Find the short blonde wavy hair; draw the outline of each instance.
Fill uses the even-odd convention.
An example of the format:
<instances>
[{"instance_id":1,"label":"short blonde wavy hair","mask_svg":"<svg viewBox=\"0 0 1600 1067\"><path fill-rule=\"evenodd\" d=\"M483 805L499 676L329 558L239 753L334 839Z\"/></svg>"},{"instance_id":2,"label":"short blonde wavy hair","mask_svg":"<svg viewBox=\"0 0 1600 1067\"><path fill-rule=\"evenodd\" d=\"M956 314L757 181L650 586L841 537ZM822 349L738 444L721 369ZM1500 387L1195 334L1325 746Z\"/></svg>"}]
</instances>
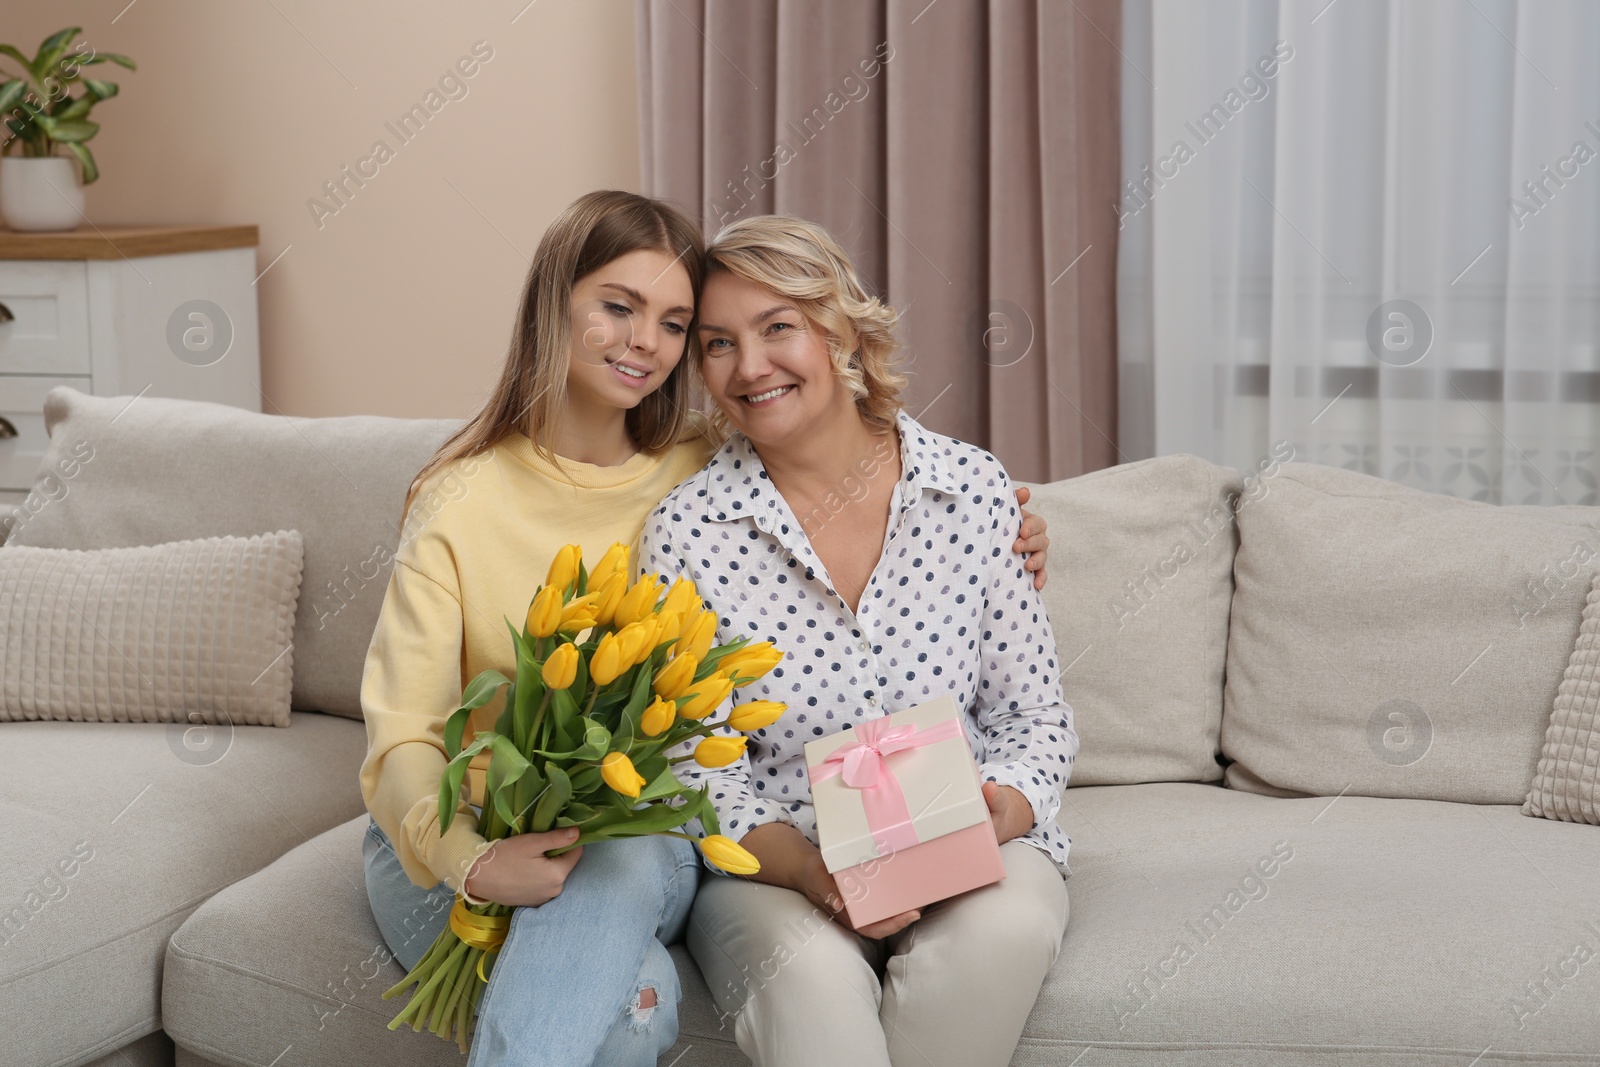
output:
<instances>
[{"instance_id":1,"label":"short blonde wavy hair","mask_svg":"<svg viewBox=\"0 0 1600 1067\"><path fill-rule=\"evenodd\" d=\"M804 316L825 332L835 373L850 391L864 420L876 430L893 429L907 378L898 370L900 345L892 333L899 317L894 309L868 293L846 252L818 225L792 216L766 215L738 219L719 231L706 250L706 276L721 270L763 286L792 301ZM691 348L697 369L704 360L704 348L696 337ZM727 425L719 410L713 417L720 428Z\"/></svg>"}]
</instances>

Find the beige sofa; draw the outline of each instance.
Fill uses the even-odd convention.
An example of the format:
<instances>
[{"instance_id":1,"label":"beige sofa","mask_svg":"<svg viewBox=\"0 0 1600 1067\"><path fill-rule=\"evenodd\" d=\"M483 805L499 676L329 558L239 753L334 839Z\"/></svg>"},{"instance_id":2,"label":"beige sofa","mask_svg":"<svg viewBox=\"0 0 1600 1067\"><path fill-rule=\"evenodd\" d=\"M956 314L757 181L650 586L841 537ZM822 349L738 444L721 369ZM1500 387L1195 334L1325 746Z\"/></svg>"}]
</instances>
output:
<instances>
[{"instance_id":1,"label":"beige sofa","mask_svg":"<svg viewBox=\"0 0 1600 1067\"><path fill-rule=\"evenodd\" d=\"M1069 930L1014 1064L1495 1064L1600 1062L1600 828L1529 818L1521 810L1588 589L1591 562L1569 574L1575 545L1600 545L1600 509L1501 509L1412 492L1359 474L1279 460L1280 450L1249 477L1186 456L1155 459L1036 488L1055 543L1047 598L1083 749L1060 818L1073 839ZM357 697L363 652L382 598L405 482L449 430L449 423L368 418L289 420L190 402L91 398L61 388L47 402L54 456L89 441L95 457L64 481L49 458L10 543L85 548L294 527L305 535L306 571L297 618L293 725L223 729L198 741L179 727L73 723L0 723L0 798L11 818L1 851L11 907L60 859L86 843L94 855L0 949L5 1064L341 1065L404 1067L463 1062L452 1043L384 1027L398 1006L378 996L400 976L366 907L359 842L366 823L355 779L364 744ZM679 1067L745 1063L686 953L675 948L686 990L679 1046L661 1061Z\"/></svg>"}]
</instances>

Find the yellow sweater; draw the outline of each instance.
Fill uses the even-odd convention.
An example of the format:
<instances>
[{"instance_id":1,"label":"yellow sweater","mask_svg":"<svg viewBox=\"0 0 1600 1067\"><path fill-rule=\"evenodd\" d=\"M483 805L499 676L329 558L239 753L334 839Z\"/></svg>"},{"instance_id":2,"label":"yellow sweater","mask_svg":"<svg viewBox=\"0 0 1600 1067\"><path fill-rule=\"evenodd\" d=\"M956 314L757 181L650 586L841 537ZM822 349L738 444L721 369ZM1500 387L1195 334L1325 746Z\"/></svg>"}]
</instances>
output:
<instances>
[{"instance_id":1,"label":"yellow sweater","mask_svg":"<svg viewBox=\"0 0 1600 1067\"><path fill-rule=\"evenodd\" d=\"M420 886L443 881L456 892L483 846L475 815L464 805L445 836L439 834L437 791L447 762L441 734L468 681L487 668L514 676L515 660L506 618L520 631L533 594L562 544L579 544L591 564L614 542L635 543L647 515L674 486L701 468L717 447L704 420L697 418L683 441L659 457L639 453L619 466L601 467L563 459L562 464L577 488L535 452L527 436L517 433L483 454L455 462L432 475L421 487L408 512L382 608L365 662L361 700L370 745L359 776L365 802L375 821L393 843L406 874ZM504 700L498 697L475 712L464 736L492 727ZM473 803L481 803L485 756L476 761L470 775Z\"/></svg>"}]
</instances>

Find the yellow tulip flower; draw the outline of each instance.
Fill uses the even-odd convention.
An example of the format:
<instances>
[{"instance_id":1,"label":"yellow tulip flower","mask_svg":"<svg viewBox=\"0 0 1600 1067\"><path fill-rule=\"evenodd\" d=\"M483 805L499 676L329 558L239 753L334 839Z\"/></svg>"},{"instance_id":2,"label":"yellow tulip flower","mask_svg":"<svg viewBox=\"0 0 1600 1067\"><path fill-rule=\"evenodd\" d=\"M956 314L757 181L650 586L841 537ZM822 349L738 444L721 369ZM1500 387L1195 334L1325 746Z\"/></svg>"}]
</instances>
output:
<instances>
[{"instance_id":1,"label":"yellow tulip flower","mask_svg":"<svg viewBox=\"0 0 1600 1067\"><path fill-rule=\"evenodd\" d=\"M697 662L703 661L710 650L715 637L718 620L716 612L707 610L701 612L691 620L684 624L681 635L674 649L674 655L691 654Z\"/></svg>"},{"instance_id":2,"label":"yellow tulip flower","mask_svg":"<svg viewBox=\"0 0 1600 1067\"><path fill-rule=\"evenodd\" d=\"M601 766L602 779L618 793L633 798L638 797L646 781L637 771L628 756L620 752L611 752L604 757Z\"/></svg>"},{"instance_id":3,"label":"yellow tulip flower","mask_svg":"<svg viewBox=\"0 0 1600 1067\"><path fill-rule=\"evenodd\" d=\"M693 679L699 663L695 657L685 652L676 656L658 672L654 681L654 691L658 696L667 700L675 700L686 692Z\"/></svg>"},{"instance_id":4,"label":"yellow tulip flower","mask_svg":"<svg viewBox=\"0 0 1600 1067\"><path fill-rule=\"evenodd\" d=\"M563 609L561 588L546 585L534 599L529 609L526 622L527 635L536 638L547 637L554 633L560 623Z\"/></svg>"},{"instance_id":5,"label":"yellow tulip flower","mask_svg":"<svg viewBox=\"0 0 1600 1067\"><path fill-rule=\"evenodd\" d=\"M769 640L750 644L718 661L719 668L732 678L740 678L746 681L758 679L782 662L784 654L775 648Z\"/></svg>"},{"instance_id":6,"label":"yellow tulip flower","mask_svg":"<svg viewBox=\"0 0 1600 1067\"><path fill-rule=\"evenodd\" d=\"M588 585L591 590L603 584L616 574L622 576L625 587L628 578L630 546L619 542L612 545L590 571Z\"/></svg>"},{"instance_id":7,"label":"yellow tulip flower","mask_svg":"<svg viewBox=\"0 0 1600 1067\"><path fill-rule=\"evenodd\" d=\"M713 711L727 698L733 687L731 681L718 671L695 685L695 691L687 703L679 708L679 714L685 718L696 720L702 720Z\"/></svg>"},{"instance_id":8,"label":"yellow tulip flower","mask_svg":"<svg viewBox=\"0 0 1600 1067\"><path fill-rule=\"evenodd\" d=\"M543 682L551 690L566 689L575 682L579 657L578 648L570 642L564 642L553 651L547 659L541 671Z\"/></svg>"},{"instance_id":9,"label":"yellow tulip flower","mask_svg":"<svg viewBox=\"0 0 1600 1067\"><path fill-rule=\"evenodd\" d=\"M680 577L672 585L661 607L663 613L669 612L682 613L700 610L702 605L694 583L688 578Z\"/></svg>"},{"instance_id":10,"label":"yellow tulip flower","mask_svg":"<svg viewBox=\"0 0 1600 1067\"><path fill-rule=\"evenodd\" d=\"M728 723L733 729L746 732L763 729L777 721L786 711L786 703L764 700L754 700L736 707L730 715Z\"/></svg>"},{"instance_id":11,"label":"yellow tulip flower","mask_svg":"<svg viewBox=\"0 0 1600 1067\"><path fill-rule=\"evenodd\" d=\"M567 602L563 608L557 631L572 634L578 633L595 625L597 616L592 593L583 597L577 597Z\"/></svg>"},{"instance_id":12,"label":"yellow tulip flower","mask_svg":"<svg viewBox=\"0 0 1600 1067\"><path fill-rule=\"evenodd\" d=\"M648 616L635 625L640 627L641 635L638 639L639 646L634 658L634 664L641 664L650 657L661 642L660 633L661 625L657 616Z\"/></svg>"},{"instance_id":13,"label":"yellow tulip flower","mask_svg":"<svg viewBox=\"0 0 1600 1067\"><path fill-rule=\"evenodd\" d=\"M675 611L660 610L655 617L659 626L655 644L659 644L669 641L675 642L681 634L683 615Z\"/></svg>"},{"instance_id":14,"label":"yellow tulip flower","mask_svg":"<svg viewBox=\"0 0 1600 1067\"><path fill-rule=\"evenodd\" d=\"M711 736L704 739L696 747L694 754L695 762L705 768L712 769L724 767L736 761L744 754L748 737Z\"/></svg>"},{"instance_id":15,"label":"yellow tulip flower","mask_svg":"<svg viewBox=\"0 0 1600 1067\"><path fill-rule=\"evenodd\" d=\"M719 834L707 836L699 842L703 854L708 861L720 869L734 875L752 875L760 870L759 861L748 851L728 837Z\"/></svg>"},{"instance_id":16,"label":"yellow tulip flower","mask_svg":"<svg viewBox=\"0 0 1600 1067\"><path fill-rule=\"evenodd\" d=\"M569 544L562 547L557 553L550 566L545 584L563 592L575 581L581 559L581 549L578 545Z\"/></svg>"},{"instance_id":17,"label":"yellow tulip flower","mask_svg":"<svg viewBox=\"0 0 1600 1067\"><path fill-rule=\"evenodd\" d=\"M618 606L612 624L621 627L637 621L653 611L660 592L660 583L654 575L646 575L633 585L624 596Z\"/></svg>"},{"instance_id":18,"label":"yellow tulip flower","mask_svg":"<svg viewBox=\"0 0 1600 1067\"><path fill-rule=\"evenodd\" d=\"M616 611L627 589L627 579L622 573L614 573L597 585L591 585L591 594L595 609L597 625L606 626L612 625Z\"/></svg>"},{"instance_id":19,"label":"yellow tulip flower","mask_svg":"<svg viewBox=\"0 0 1600 1067\"><path fill-rule=\"evenodd\" d=\"M625 660L622 647L616 634L606 634L601 639L591 658L589 669L591 680L598 686L610 685L631 664Z\"/></svg>"},{"instance_id":20,"label":"yellow tulip flower","mask_svg":"<svg viewBox=\"0 0 1600 1067\"><path fill-rule=\"evenodd\" d=\"M676 716L676 706L674 701L657 697L642 713L640 727L646 736L655 737L665 732L674 723Z\"/></svg>"},{"instance_id":21,"label":"yellow tulip flower","mask_svg":"<svg viewBox=\"0 0 1600 1067\"><path fill-rule=\"evenodd\" d=\"M654 649L650 642L656 628L652 617L626 626L617 632L617 637L626 668L636 665L648 656L648 651Z\"/></svg>"}]
</instances>

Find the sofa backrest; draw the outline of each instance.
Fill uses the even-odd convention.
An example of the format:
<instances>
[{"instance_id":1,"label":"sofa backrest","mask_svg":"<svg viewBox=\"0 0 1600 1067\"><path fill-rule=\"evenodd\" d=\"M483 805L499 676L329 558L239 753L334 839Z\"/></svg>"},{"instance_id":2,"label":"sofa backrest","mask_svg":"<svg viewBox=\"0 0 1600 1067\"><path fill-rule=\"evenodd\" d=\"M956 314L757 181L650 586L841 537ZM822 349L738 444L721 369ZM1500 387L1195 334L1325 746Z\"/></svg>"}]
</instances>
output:
<instances>
[{"instance_id":1,"label":"sofa backrest","mask_svg":"<svg viewBox=\"0 0 1600 1067\"><path fill-rule=\"evenodd\" d=\"M1036 487L1028 506L1048 519L1052 543L1049 581L1043 594L1055 636L1064 689L1081 743L1070 785L1113 785L1163 781L1217 782L1223 773L1217 758L1236 536L1235 510L1250 505L1240 473L1188 455L1172 455L1123 465Z\"/></svg>"},{"instance_id":2,"label":"sofa backrest","mask_svg":"<svg viewBox=\"0 0 1600 1067\"><path fill-rule=\"evenodd\" d=\"M1420 491L1352 471L1306 463L1285 464L1260 502L1241 511L1221 741L1230 787L1268 793L1387 796L1491 804L1521 804L1529 790L1557 691L1574 642L1600 548L1600 507L1497 506Z\"/></svg>"},{"instance_id":3,"label":"sofa backrest","mask_svg":"<svg viewBox=\"0 0 1600 1067\"><path fill-rule=\"evenodd\" d=\"M364 661L399 540L402 504L410 480L459 422L372 417L298 418L254 413L214 403L147 397L93 397L64 386L48 393L44 410L50 441L33 493L14 517L8 544L84 549L133 546L220 535L252 535L276 529L299 529L304 541L304 572L294 631L293 707L360 718L359 692Z\"/></svg>"}]
</instances>

